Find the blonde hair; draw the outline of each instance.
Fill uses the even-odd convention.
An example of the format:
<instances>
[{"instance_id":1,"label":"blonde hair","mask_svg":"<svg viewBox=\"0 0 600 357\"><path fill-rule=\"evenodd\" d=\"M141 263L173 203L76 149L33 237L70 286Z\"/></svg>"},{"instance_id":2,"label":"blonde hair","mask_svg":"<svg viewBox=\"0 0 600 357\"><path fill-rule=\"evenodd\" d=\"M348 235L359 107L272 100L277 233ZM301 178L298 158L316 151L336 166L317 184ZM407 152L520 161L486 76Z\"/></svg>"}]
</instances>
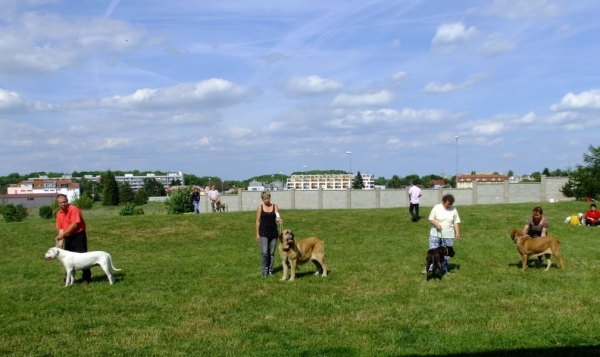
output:
<instances>
[{"instance_id":1,"label":"blonde hair","mask_svg":"<svg viewBox=\"0 0 600 357\"><path fill-rule=\"evenodd\" d=\"M270 198L271 196L270 192L266 191L263 191L261 194L261 199L264 199L266 197Z\"/></svg>"}]
</instances>

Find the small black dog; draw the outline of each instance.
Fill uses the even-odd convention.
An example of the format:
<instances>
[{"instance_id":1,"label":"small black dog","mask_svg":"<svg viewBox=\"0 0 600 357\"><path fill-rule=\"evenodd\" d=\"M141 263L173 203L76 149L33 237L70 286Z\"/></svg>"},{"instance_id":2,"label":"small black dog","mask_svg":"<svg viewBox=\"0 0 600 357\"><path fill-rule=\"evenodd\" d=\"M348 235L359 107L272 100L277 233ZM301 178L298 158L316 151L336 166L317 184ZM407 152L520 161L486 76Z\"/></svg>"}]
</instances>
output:
<instances>
[{"instance_id":1,"label":"small black dog","mask_svg":"<svg viewBox=\"0 0 600 357\"><path fill-rule=\"evenodd\" d=\"M445 246L427 250L426 263L425 268L427 272L427 281L437 275L441 281L443 273L442 271L442 267L444 259L444 256L455 257L455 252L452 246L445 247ZM429 271L429 267L432 265L433 267L432 271Z\"/></svg>"}]
</instances>

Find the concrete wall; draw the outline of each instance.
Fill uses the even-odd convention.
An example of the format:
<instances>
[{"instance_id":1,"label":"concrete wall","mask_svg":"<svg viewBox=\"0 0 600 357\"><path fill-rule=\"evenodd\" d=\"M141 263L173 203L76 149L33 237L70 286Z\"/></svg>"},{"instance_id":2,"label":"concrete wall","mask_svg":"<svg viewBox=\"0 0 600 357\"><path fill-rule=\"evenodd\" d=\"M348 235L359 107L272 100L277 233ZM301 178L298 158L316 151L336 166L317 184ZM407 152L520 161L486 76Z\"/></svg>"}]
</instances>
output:
<instances>
[{"instance_id":1,"label":"concrete wall","mask_svg":"<svg viewBox=\"0 0 600 357\"><path fill-rule=\"evenodd\" d=\"M452 188L424 189L421 203L421 207L431 207L440 202L445 194L454 194L456 206L483 204L518 203L533 202L546 202L551 199L556 200L572 200L563 196L559 190L569 179L565 177L554 177L548 178L543 175L540 183L532 183L474 184L474 188L460 189ZM282 210L289 209L359 209L409 207L407 189L398 190L392 189L375 190L293 190L271 191L271 201L277 204ZM262 201L260 197L261 191L239 191L237 195L222 195L223 201L228 203L229 211L254 211ZM204 195L201 207L201 212L210 212L210 207Z\"/></svg>"}]
</instances>

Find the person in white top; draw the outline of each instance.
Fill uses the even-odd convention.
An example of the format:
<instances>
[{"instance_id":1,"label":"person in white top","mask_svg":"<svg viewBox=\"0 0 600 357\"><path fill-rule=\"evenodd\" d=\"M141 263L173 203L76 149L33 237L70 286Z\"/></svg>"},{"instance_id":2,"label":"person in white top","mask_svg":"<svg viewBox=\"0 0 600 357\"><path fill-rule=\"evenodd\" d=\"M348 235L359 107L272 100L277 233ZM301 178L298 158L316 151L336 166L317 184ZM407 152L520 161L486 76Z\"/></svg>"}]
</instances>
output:
<instances>
[{"instance_id":1,"label":"person in white top","mask_svg":"<svg viewBox=\"0 0 600 357\"><path fill-rule=\"evenodd\" d=\"M441 203L434 206L429 216L429 220L431 224L429 239L429 249L434 249L441 246L453 246L455 240L460 239L460 231L459 227L460 219L457 209L453 205L455 199L453 195L449 194L443 196ZM450 257L445 255L443 266L443 274L447 273L449 264ZM429 267L430 271L433 267Z\"/></svg>"},{"instance_id":2,"label":"person in white top","mask_svg":"<svg viewBox=\"0 0 600 357\"><path fill-rule=\"evenodd\" d=\"M412 222L417 222L419 218L419 210L420 198L422 195L421 189L417 186L416 181L413 180L410 188L408 192L408 197L410 204L409 211L412 217Z\"/></svg>"},{"instance_id":3,"label":"person in white top","mask_svg":"<svg viewBox=\"0 0 600 357\"><path fill-rule=\"evenodd\" d=\"M209 198L211 202L212 212L216 212L216 203L219 198L219 194L218 190L216 190L214 185L211 185L210 189L208 193L208 198Z\"/></svg>"}]
</instances>

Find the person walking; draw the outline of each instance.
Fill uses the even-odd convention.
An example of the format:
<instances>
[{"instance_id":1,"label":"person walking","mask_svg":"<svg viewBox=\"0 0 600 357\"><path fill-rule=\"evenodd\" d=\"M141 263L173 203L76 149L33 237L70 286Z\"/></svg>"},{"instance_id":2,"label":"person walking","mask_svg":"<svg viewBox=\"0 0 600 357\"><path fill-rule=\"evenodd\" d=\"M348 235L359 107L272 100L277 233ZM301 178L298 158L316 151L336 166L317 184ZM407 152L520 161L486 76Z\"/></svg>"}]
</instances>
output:
<instances>
[{"instance_id":1,"label":"person walking","mask_svg":"<svg viewBox=\"0 0 600 357\"><path fill-rule=\"evenodd\" d=\"M412 222L417 222L419 219L419 210L420 198L422 195L422 191L417 185L416 181L413 180L410 188L408 192L408 198L410 203L409 212L412 217Z\"/></svg>"},{"instance_id":2,"label":"person walking","mask_svg":"<svg viewBox=\"0 0 600 357\"><path fill-rule=\"evenodd\" d=\"M461 222L456 208L453 206L455 199L452 194L443 195L442 202L434 206L429 216L429 221L431 225L429 236L429 249L434 249L443 246L449 247L454 245L454 240L460 239L459 223ZM450 257L445 255L442 270L444 274L448 273ZM432 267L425 267L422 273L427 273L427 269L432 270Z\"/></svg>"},{"instance_id":3,"label":"person walking","mask_svg":"<svg viewBox=\"0 0 600 357\"><path fill-rule=\"evenodd\" d=\"M191 202L194 207L194 212L195 214L199 214L200 194L199 189L198 187L194 187L193 191L190 198Z\"/></svg>"},{"instance_id":4,"label":"person walking","mask_svg":"<svg viewBox=\"0 0 600 357\"><path fill-rule=\"evenodd\" d=\"M279 232L278 233L277 223L284 223L280 216L278 206L270 202L271 196L270 192L265 191L261 193L262 204L257 207L256 214L256 223L255 227L256 231L256 242L260 244L261 254L261 261L262 277L273 276L274 254Z\"/></svg>"},{"instance_id":5,"label":"person walking","mask_svg":"<svg viewBox=\"0 0 600 357\"><path fill-rule=\"evenodd\" d=\"M55 239L57 248L63 248L68 251L80 253L84 253L88 251L87 245L86 224L83 218L81 211L78 207L69 204L67 196L63 194L58 194L56 200L59 206L59 210L56 216L56 227L58 230L58 234ZM91 269L82 269L83 275L81 282L82 285L88 285L91 279Z\"/></svg>"}]
</instances>

